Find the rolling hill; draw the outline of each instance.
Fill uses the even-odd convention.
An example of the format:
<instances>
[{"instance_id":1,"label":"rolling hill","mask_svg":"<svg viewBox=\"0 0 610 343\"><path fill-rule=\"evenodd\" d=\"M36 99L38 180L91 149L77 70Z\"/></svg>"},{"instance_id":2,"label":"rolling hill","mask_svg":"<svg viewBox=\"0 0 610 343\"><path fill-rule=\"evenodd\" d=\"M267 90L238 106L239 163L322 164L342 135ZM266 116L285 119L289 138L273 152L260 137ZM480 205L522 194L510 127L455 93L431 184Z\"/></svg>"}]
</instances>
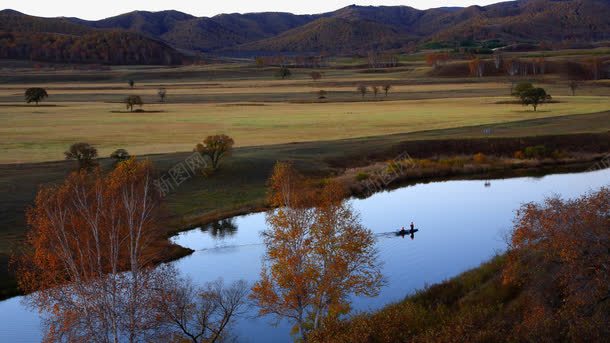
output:
<instances>
[{"instance_id":1,"label":"rolling hill","mask_svg":"<svg viewBox=\"0 0 610 343\"><path fill-rule=\"evenodd\" d=\"M122 39L134 39L139 42L152 41L169 54L175 54L174 49L186 52L196 51L219 54L242 53L308 53L351 54L362 51L400 49L409 46L438 42L451 44L455 42L497 40L506 43L521 42L525 43L554 42L593 42L610 40L610 0L520 0L498 3L487 6L454 7L419 10L405 6L350 6L331 12L313 15L296 15L288 13L273 13L223 14L212 17L197 17L177 11L147 12L137 11L97 21L88 21L75 18L38 18L8 10L0 12L0 32L12 34L14 39L34 34L82 36L95 34L104 35L111 31L122 32ZM9 40L3 39L0 48L5 50Z\"/></svg>"},{"instance_id":2,"label":"rolling hill","mask_svg":"<svg viewBox=\"0 0 610 343\"><path fill-rule=\"evenodd\" d=\"M66 63L89 63L118 65L135 64L150 64L163 65L180 64L183 60L183 56L166 43L134 32L119 30L113 28L106 30L98 30L66 18L43 18L30 16L11 10L0 11L0 58Z\"/></svg>"}]
</instances>

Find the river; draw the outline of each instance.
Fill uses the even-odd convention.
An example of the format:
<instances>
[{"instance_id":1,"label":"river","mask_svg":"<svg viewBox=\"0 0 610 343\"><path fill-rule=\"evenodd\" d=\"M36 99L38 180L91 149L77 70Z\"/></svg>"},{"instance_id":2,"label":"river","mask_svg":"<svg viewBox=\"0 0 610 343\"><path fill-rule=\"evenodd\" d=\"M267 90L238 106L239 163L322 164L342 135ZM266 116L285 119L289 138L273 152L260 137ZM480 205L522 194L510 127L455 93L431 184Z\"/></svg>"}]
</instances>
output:
<instances>
[{"instance_id":1,"label":"river","mask_svg":"<svg viewBox=\"0 0 610 343\"><path fill-rule=\"evenodd\" d=\"M511 228L516 209L524 202L538 202L555 194L565 198L573 198L610 184L610 169L592 172L492 180L446 181L415 185L377 194L365 199L352 199L352 206L360 215L363 224L375 233L380 257L384 264L382 271L388 282L377 298L353 298L353 311L375 310L387 304L398 301L429 284L438 283L477 266L506 249L506 234ZM172 239L176 243L195 250L193 254L172 263L184 274L198 283L224 278L226 283L241 279L252 283L258 279L264 247L259 233L266 228L264 212L233 218L224 224L230 229L196 229L182 233ZM42 335L38 313L23 306L20 296L0 302L0 342L39 342ZM240 342L290 342L290 324L283 321L275 324L273 318L257 318L254 307L247 316L238 319L233 328ZM419 230L413 238L396 236L395 232L403 226L407 227L412 220Z\"/></svg>"}]
</instances>

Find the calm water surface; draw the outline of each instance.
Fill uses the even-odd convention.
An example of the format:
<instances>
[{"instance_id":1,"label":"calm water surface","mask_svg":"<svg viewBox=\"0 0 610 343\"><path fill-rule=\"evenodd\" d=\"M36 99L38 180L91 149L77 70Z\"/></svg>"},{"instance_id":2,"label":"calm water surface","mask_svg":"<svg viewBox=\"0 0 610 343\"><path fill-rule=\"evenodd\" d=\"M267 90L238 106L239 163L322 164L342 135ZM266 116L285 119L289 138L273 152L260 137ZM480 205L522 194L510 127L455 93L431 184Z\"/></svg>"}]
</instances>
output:
<instances>
[{"instance_id":1,"label":"calm water surface","mask_svg":"<svg viewBox=\"0 0 610 343\"><path fill-rule=\"evenodd\" d=\"M610 184L610 169L586 173L554 175L537 178L528 177L492 181L488 188L483 180L438 182L417 185L377 194L365 200L351 200L352 205L360 214L363 223L377 235L380 258L384 263L383 272L388 282L377 298L353 298L354 311L373 310L399 300L428 284L437 283L478 265L506 249L505 236L511 227L515 211L522 203L541 200L555 194L565 198L572 198ZM232 229L219 231L209 228L188 231L173 238L175 243L194 249L195 253L174 263L180 271L198 283L215 280L221 277L227 282L242 279L252 283L258 279L264 247L261 243L260 232L266 228L264 213L259 213L231 219ZM37 313L24 307L19 296L0 303L0 342L39 342L42 335ZM291 340L289 333L290 324L285 322L275 323L271 317L255 318L255 308L250 315L237 321L233 331L241 342L285 342ZM393 233L413 220L419 230L414 237L398 237Z\"/></svg>"}]
</instances>

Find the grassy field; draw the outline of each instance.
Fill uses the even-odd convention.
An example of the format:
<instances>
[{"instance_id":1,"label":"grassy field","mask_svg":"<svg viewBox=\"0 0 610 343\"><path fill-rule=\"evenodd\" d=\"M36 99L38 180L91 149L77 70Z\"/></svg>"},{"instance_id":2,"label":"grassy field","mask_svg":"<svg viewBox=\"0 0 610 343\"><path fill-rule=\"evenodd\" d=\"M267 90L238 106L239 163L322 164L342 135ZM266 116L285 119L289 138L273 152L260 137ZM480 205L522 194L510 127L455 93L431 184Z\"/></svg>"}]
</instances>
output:
<instances>
[{"instance_id":1,"label":"grassy field","mask_svg":"<svg viewBox=\"0 0 610 343\"><path fill-rule=\"evenodd\" d=\"M500 123L529 119L600 112L610 108L610 97L556 97L561 102L542 106L538 113L517 104L497 104L509 98L482 98L458 98L448 102L444 99L399 101L304 104L278 103L259 104L249 103L221 104L166 104L145 106L146 110L155 113L125 113L122 104L92 103L62 103L56 106L1 106L0 120L5 124L0 129L0 163L16 163L60 160L70 144L83 141L95 145L102 156L107 156L117 148L125 148L133 154L164 153L190 150L207 135L225 132L235 139L237 146L254 146L297 142L340 139Z\"/></svg>"}]
</instances>

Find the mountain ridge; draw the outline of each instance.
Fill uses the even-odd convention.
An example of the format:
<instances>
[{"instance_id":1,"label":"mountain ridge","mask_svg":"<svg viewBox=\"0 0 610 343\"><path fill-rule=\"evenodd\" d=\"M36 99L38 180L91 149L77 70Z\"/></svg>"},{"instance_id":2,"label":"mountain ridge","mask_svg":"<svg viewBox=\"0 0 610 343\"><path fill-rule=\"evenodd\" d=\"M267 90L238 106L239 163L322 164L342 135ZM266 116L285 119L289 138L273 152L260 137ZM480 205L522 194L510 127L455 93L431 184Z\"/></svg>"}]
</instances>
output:
<instances>
[{"instance_id":1,"label":"mountain ridge","mask_svg":"<svg viewBox=\"0 0 610 343\"><path fill-rule=\"evenodd\" d=\"M331 12L307 15L279 12L239 13L221 14L210 17L197 17L183 12L172 10L155 12L145 11L135 11L96 21L89 21L76 18L50 18L34 17L11 10L0 11L0 31L14 31L25 32L82 35L88 33L112 30L130 32L165 44L177 50L222 54L233 52L306 53L354 54L372 50L399 50L405 47L433 42L450 42L498 40L506 43L521 42L601 41L610 39L610 0L517 0L497 3L485 6L453 7L444 7L421 10L406 6L364 6L350 5Z\"/></svg>"}]
</instances>

